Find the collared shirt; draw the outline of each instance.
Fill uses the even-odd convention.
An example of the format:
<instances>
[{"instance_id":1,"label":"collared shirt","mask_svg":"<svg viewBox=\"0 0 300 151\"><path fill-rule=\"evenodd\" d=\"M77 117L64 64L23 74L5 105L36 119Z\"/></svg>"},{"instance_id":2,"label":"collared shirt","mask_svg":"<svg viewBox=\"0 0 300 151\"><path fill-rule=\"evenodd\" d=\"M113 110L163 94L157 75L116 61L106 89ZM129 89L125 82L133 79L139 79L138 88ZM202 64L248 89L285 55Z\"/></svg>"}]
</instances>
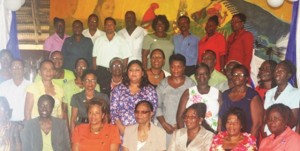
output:
<instances>
[{"instance_id":1,"label":"collared shirt","mask_svg":"<svg viewBox=\"0 0 300 151\"><path fill-rule=\"evenodd\" d=\"M131 50L132 55L133 56L129 57L128 63L129 62L132 60L136 60L136 59L141 61L142 47L143 40L145 35L147 35L147 31L143 28L139 26L137 26L130 36L126 29L126 28L121 29L118 33L122 38L124 38L129 47L130 51Z\"/></svg>"},{"instance_id":2,"label":"collared shirt","mask_svg":"<svg viewBox=\"0 0 300 151\"><path fill-rule=\"evenodd\" d=\"M195 65L197 64L198 50L198 46L199 38L191 34L189 34L186 38L185 36L184 38L182 34L178 34L173 37L173 43L175 47L175 53L178 53L184 55L186 59L186 66L190 66Z\"/></svg>"},{"instance_id":3,"label":"collared shirt","mask_svg":"<svg viewBox=\"0 0 300 151\"><path fill-rule=\"evenodd\" d=\"M200 40L198 46L198 63L202 62L202 57L205 51L207 50L211 50L215 52L216 54L216 62L215 69L219 71L221 71L220 57L226 55L226 41L223 35L219 33L216 32L215 34L210 37L207 35Z\"/></svg>"},{"instance_id":4,"label":"collared shirt","mask_svg":"<svg viewBox=\"0 0 300 151\"><path fill-rule=\"evenodd\" d=\"M31 93L33 96L33 105L32 109L31 116L32 119L37 117L39 116L38 109L38 101L39 97L45 94L46 94L45 89L45 87L42 81L37 81L28 86L26 91L29 93ZM52 112L52 116L59 118L62 118L62 100L64 95L63 92L62 88L58 85L54 83L53 84L55 92L55 95L51 97L53 97L55 101L54 107Z\"/></svg>"},{"instance_id":5,"label":"collared shirt","mask_svg":"<svg viewBox=\"0 0 300 151\"><path fill-rule=\"evenodd\" d=\"M227 82L227 79L225 75L220 72L216 70L214 70L211 74L211 76L208 82L208 85L214 87L215 87L220 90L219 88L219 84L224 83L222 82ZM195 74L191 75L190 78L194 80L196 83L197 81L195 77Z\"/></svg>"},{"instance_id":6,"label":"collared shirt","mask_svg":"<svg viewBox=\"0 0 300 151\"><path fill-rule=\"evenodd\" d=\"M266 95L265 96L264 109L267 110L271 105L281 103L287 106L291 109L299 109L300 107L300 89L294 88L289 82L288 85L286 87L277 98L276 101L274 97L276 93L278 86L275 87L267 91ZM271 133L266 125L265 127L265 131L268 135L271 134Z\"/></svg>"},{"instance_id":7,"label":"collared shirt","mask_svg":"<svg viewBox=\"0 0 300 151\"><path fill-rule=\"evenodd\" d=\"M288 127L287 127L285 131L278 136L276 138L274 134L273 134L263 139L260 145L259 150L260 151L299 151L300 149L300 135L293 131Z\"/></svg>"},{"instance_id":8,"label":"collared shirt","mask_svg":"<svg viewBox=\"0 0 300 151\"><path fill-rule=\"evenodd\" d=\"M106 32L100 31L102 30L97 29L94 35L92 36L89 31L89 29L84 29L86 30L83 30L82 34L86 37L91 39L94 45L96 39L101 36L106 34L104 33Z\"/></svg>"},{"instance_id":9,"label":"collared shirt","mask_svg":"<svg viewBox=\"0 0 300 151\"><path fill-rule=\"evenodd\" d=\"M47 51L61 51L62 49L63 44L66 38L70 37L69 36L65 34L62 40L61 38L60 38L57 33L54 33L54 34L48 37L45 41L43 49Z\"/></svg>"},{"instance_id":10,"label":"collared shirt","mask_svg":"<svg viewBox=\"0 0 300 151\"><path fill-rule=\"evenodd\" d=\"M24 119L24 110L26 93L26 89L30 84L31 83L27 80L23 79L23 80L19 86L18 87L12 79L9 80L5 81L4 82L0 84L0 96L1 96L5 97L8 101L11 109L12 109L12 115L11 120L14 121L23 121Z\"/></svg>"},{"instance_id":11,"label":"collared shirt","mask_svg":"<svg viewBox=\"0 0 300 151\"><path fill-rule=\"evenodd\" d=\"M128 58L131 56L131 52L128 47L128 45L124 39L116 33L115 34L113 38L114 39L108 40L108 39L106 35L103 35L96 39L94 48L93 49L93 57L96 57L96 65L104 67L109 68L109 63L112 58L117 57L124 59Z\"/></svg>"},{"instance_id":12,"label":"collared shirt","mask_svg":"<svg viewBox=\"0 0 300 151\"><path fill-rule=\"evenodd\" d=\"M64 57L64 63L63 67L66 69L73 71L75 67L75 63L78 58L84 58L88 60L89 65L92 65L92 58L93 44L91 39L89 38L87 38L82 35L81 40L78 42L75 41L75 37L73 36L70 37L66 39L63 45L62 49L62 53Z\"/></svg>"}]
</instances>

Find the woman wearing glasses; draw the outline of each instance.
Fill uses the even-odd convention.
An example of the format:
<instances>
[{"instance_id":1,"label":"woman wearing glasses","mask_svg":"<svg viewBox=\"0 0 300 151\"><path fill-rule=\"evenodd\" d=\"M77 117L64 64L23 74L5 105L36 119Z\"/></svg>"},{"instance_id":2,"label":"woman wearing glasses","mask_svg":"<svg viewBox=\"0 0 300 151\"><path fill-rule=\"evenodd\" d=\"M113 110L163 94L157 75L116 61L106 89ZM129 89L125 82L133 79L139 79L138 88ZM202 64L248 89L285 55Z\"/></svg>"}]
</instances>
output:
<instances>
[{"instance_id":1,"label":"woman wearing glasses","mask_svg":"<svg viewBox=\"0 0 300 151\"><path fill-rule=\"evenodd\" d=\"M169 146L168 151L208 151L211 145L213 138L214 134L214 130L209 126L205 119L206 111L206 105L203 103L197 103L192 105L186 109L183 115L184 122L186 126L186 128L182 128L177 130L173 133L173 136L171 142Z\"/></svg>"},{"instance_id":2,"label":"woman wearing glasses","mask_svg":"<svg viewBox=\"0 0 300 151\"><path fill-rule=\"evenodd\" d=\"M223 103L220 110L219 115L220 117L224 115L231 107L238 107L242 109L246 112L246 121L247 125L246 132L250 133L254 136L258 137L258 133L263 121L263 108L262 103L260 97L256 91L246 85L248 81L249 75L249 73L246 67L242 65L236 65L232 70L232 79L234 86L224 92L223 93L222 97ZM222 131L226 130L224 129L226 128L222 127Z\"/></svg>"},{"instance_id":3,"label":"woman wearing glasses","mask_svg":"<svg viewBox=\"0 0 300 151\"><path fill-rule=\"evenodd\" d=\"M227 61L234 60L235 60L246 66L246 67L250 72L250 63L252 59L253 49L254 37L252 33L248 31L245 30L244 27L246 23L246 17L243 13L234 14L231 20L231 25L233 32L227 39Z\"/></svg>"},{"instance_id":4,"label":"woman wearing glasses","mask_svg":"<svg viewBox=\"0 0 300 151\"><path fill-rule=\"evenodd\" d=\"M122 83L123 78L124 68L123 59L122 59L118 57L115 57L111 59L109 64L109 68L111 75L111 80L102 80L101 84L101 91L110 97L110 94L113 89L117 86ZM98 84L99 82L100 84L99 80L101 80L102 79L98 79Z\"/></svg>"},{"instance_id":5,"label":"woman wearing glasses","mask_svg":"<svg viewBox=\"0 0 300 151\"><path fill-rule=\"evenodd\" d=\"M95 90L95 89L97 82L96 74L94 70L92 70L88 69L83 72L82 78L84 90L83 91L72 96L71 103L72 109L70 127L72 133L75 126L76 125L83 123L88 123L87 106L87 105L92 98L99 98L103 99L108 102L109 102L109 98L104 94Z\"/></svg>"},{"instance_id":6,"label":"woman wearing glasses","mask_svg":"<svg viewBox=\"0 0 300 151\"><path fill-rule=\"evenodd\" d=\"M135 118L137 122L137 124L126 127L124 134L123 149L123 151L159 151L166 150L166 133L163 129L156 126L151 122L151 120L154 114L153 110L154 111L152 103L144 100L137 103L134 110Z\"/></svg>"},{"instance_id":7,"label":"woman wearing glasses","mask_svg":"<svg viewBox=\"0 0 300 151\"><path fill-rule=\"evenodd\" d=\"M64 96L63 101L63 111L68 114L68 119L70 119L71 115L71 111L72 109L70 105L72 96L84 90L83 82L81 79L83 73L88 67L89 69L88 61L84 58L78 58L75 63L75 67L74 72L76 78L73 80L66 81L68 82L63 85ZM97 84L95 89L98 91L100 90L99 85Z\"/></svg>"}]
</instances>

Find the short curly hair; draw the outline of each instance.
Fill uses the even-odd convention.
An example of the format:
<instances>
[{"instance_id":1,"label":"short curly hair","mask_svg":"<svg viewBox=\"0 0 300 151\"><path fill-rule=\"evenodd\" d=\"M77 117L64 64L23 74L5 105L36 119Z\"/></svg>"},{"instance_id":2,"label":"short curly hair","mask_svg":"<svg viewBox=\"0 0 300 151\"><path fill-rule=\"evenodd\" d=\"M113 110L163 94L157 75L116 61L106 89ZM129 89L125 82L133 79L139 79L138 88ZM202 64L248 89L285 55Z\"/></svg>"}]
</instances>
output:
<instances>
[{"instance_id":1,"label":"short curly hair","mask_svg":"<svg viewBox=\"0 0 300 151\"><path fill-rule=\"evenodd\" d=\"M168 30L170 26L169 22L166 16L164 15L157 15L153 21L152 24L152 28L155 32L156 30L156 26L159 20L160 21L165 25L165 32L168 31Z\"/></svg>"},{"instance_id":2,"label":"short curly hair","mask_svg":"<svg viewBox=\"0 0 300 151\"><path fill-rule=\"evenodd\" d=\"M275 111L279 113L280 114L282 118L284 123L291 128L293 128L296 124L296 120L292 111L289 107L283 104L279 103L280 104L275 104L269 107L266 112L266 120L268 120L270 115L271 111Z\"/></svg>"},{"instance_id":3,"label":"short curly hair","mask_svg":"<svg viewBox=\"0 0 300 151\"><path fill-rule=\"evenodd\" d=\"M227 112L222 118L222 127L226 129L226 126L227 120L229 116L229 115L233 115L237 116L237 117L241 124L242 125L241 132L246 132L247 128L246 114L244 110L240 108L236 107L231 107L233 108L230 108Z\"/></svg>"}]
</instances>

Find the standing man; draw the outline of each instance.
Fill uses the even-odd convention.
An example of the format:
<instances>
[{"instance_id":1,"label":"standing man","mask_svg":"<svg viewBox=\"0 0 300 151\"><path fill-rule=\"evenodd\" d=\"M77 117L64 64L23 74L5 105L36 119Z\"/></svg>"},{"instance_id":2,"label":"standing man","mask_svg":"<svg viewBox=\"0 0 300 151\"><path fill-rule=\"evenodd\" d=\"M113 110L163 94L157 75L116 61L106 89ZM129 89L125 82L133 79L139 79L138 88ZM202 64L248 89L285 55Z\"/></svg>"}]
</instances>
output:
<instances>
[{"instance_id":1,"label":"standing man","mask_svg":"<svg viewBox=\"0 0 300 151\"><path fill-rule=\"evenodd\" d=\"M2 96L6 98L7 99L12 110L12 114L11 119L13 121L23 121L24 119L24 110L26 93L26 89L30 82L24 78L24 63L22 60L16 59L14 60L13 60L10 67L10 71L12 76L12 79L10 79L1 83L0 88L0 96Z\"/></svg>"},{"instance_id":2,"label":"standing man","mask_svg":"<svg viewBox=\"0 0 300 151\"><path fill-rule=\"evenodd\" d=\"M112 58L117 57L118 57L124 60L123 61L124 67L126 67L128 62L128 58L132 55L125 40L115 32L116 27L116 23L115 19L111 17L107 17L104 22L105 35L103 35L96 39L94 48L93 49L93 69L98 71L97 72L97 77L98 83L101 87L101 84L107 80L111 80L111 75L109 71L109 63Z\"/></svg>"},{"instance_id":3,"label":"standing man","mask_svg":"<svg viewBox=\"0 0 300 151\"><path fill-rule=\"evenodd\" d=\"M96 38L97 38L101 36L102 35L104 35L104 32L98 29L99 18L98 17L96 14L91 14L88 18L88 29L83 30L82 34L86 37L91 39L94 45Z\"/></svg>"},{"instance_id":4,"label":"standing man","mask_svg":"<svg viewBox=\"0 0 300 151\"><path fill-rule=\"evenodd\" d=\"M136 25L136 16L135 12L131 11L127 11L125 15L125 21L126 27L120 30L118 33L121 37L125 39L127 44L128 44L130 50L131 50L132 55L133 56L129 57L128 63L129 62L132 60L140 60L141 62L142 47L143 39L147 32L144 28L141 27Z\"/></svg>"},{"instance_id":5,"label":"standing man","mask_svg":"<svg viewBox=\"0 0 300 151\"><path fill-rule=\"evenodd\" d=\"M44 50L51 52L54 51L60 51L62 50L62 46L66 38L70 37L69 36L65 34L65 23L64 19L62 19L55 17L53 20L54 23L55 33L47 38L45 41L44 46Z\"/></svg>"},{"instance_id":6,"label":"standing man","mask_svg":"<svg viewBox=\"0 0 300 151\"><path fill-rule=\"evenodd\" d=\"M198 46L199 38L194 35L190 33L189 28L190 30L190 18L184 15L182 16L180 16L177 21L179 29L180 29L180 34L178 34L173 37L173 43L175 47L175 53L179 53L183 55L186 59L185 75L190 76L195 73L196 66L197 64L198 50Z\"/></svg>"},{"instance_id":7,"label":"standing man","mask_svg":"<svg viewBox=\"0 0 300 151\"><path fill-rule=\"evenodd\" d=\"M84 37L82 34L83 28L83 24L81 21L77 20L75 20L72 25L73 35L65 40L65 41L62 48L62 53L64 57L64 63L63 67L66 69L73 71L74 69L75 61L79 58L83 58L87 59L89 64L92 64L92 58L93 44L91 39L89 38Z\"/></svg>"}]
</instances>

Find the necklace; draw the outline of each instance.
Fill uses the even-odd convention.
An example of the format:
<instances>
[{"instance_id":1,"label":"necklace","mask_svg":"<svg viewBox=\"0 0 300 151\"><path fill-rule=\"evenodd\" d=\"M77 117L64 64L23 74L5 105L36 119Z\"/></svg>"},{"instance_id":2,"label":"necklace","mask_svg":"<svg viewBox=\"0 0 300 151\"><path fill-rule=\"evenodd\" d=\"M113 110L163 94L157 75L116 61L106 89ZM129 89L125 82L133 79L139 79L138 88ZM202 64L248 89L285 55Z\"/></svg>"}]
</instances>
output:
<instances>
[{"instance_id":1,"label":"necklace","mask_svg":"<svg viewBox=\"0 0 300 151\"><path fill-rule=\"evenodd\" d=\"M116 83L113 79L112 77L111 81L113 85L119 85L122 81L123 78L119 79L121 80L117 82Z\"/></svg>"},{"instance_id":2,"label":"necklace","mask_svg":"<svg viewBox=\"0 0 300 151\"><path fill-rule=\"evenodd\" d=\"M150 69L151 73L152 73L154 78L156 79L160 78L160 75L162 71L161 69L160 72L157 74L156 74L151 70L153 69Z\"/></svg>"},{"instance_id":3,"label":"necklace","mask_svg":"<svg viewBox=\"0 0 300 151\"><path fill-rule=\"evenodd\" d=\"M98 127L100 128L91 128L90 131L95 134L99 134L103 127L103 126Z\"/></svg>"}]
</instances>

